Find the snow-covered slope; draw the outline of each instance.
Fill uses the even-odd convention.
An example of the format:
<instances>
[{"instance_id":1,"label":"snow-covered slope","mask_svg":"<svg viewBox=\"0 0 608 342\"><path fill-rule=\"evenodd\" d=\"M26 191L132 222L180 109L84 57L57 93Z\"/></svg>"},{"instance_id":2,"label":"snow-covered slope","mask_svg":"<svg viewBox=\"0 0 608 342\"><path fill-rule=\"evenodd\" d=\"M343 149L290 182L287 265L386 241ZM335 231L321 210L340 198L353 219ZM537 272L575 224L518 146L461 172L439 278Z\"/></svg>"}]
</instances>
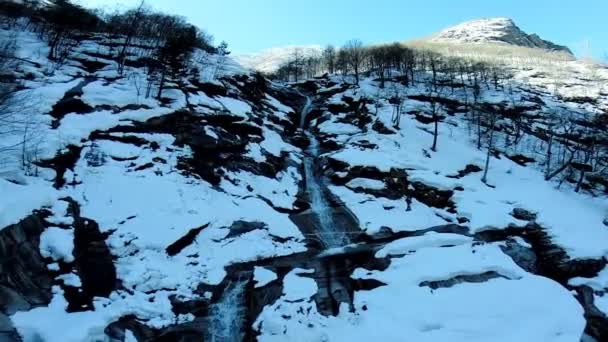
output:
<instances>
[{"instance_id":1,"label":"snow-covered slope","mask_svg":"<svg viewBox=\"0 0 608 342\"><path fill-rule=\"evenodd\" d=\"M20 342L147 341L404 341L536 341L579 342L586 332L601 341L608 339L608 244L606 183L602 180L583 179L584 191L575 194L574 170L561 181L545 181L547 139L543 132L559 117L577 118L577 127L555 128L555 135L573 138L590 118L608 113L608 69L577 61L547 60L526 64L496 64L508 77L482 82L475 107L471 104L476 74L456 80L440 71L443 89L430 96L431 74L419 69L407 87L393 70L382 89L376 75L362 76L360 86L353 86L348 75L333 75L299 84L274 84L228 60L197 51L189 72L177 82L170 82L160 99L145 96L146 71L132 54L125 75L118 75L113 55L117 40L104 35L86 36L63 66L47 61L48 46L25 28L17 33L18 57L28 61L15 67L14 76L23 81L14 110L19 134L0 134L0 146L10 146L23 139L23 127L29 128L27 150L2 151L0 186L0 341ZM495 144L487 155L489 126L474 127L472 107L488 113L509 113L496 121ZM554 165L567 159L568 142L555 138L553 159ZM275 66L294 52L288 49L268 53L267 67ZM438 146L431 151L434 108L438 117ZM403 99L398 126L393 122L396 95ZM475 133L484 131L481 149L476 146ZM480 179L489 155L487 181Z\"/></svg>"},{"instance_id":2,"label":"snow-covered slope","mask_svg":"<svg viewBox=\"0 0 608 342\"><path fill-rule=\"evenodd\" d=\"M523 31L514 23L512 19L499 17L500 18L490 18L467 21L452 27L445 29L433 36L430 40L434 42L451 43L504 43L517 46L536 48L553 51L560 51L572 53L567 47L558 45L542 39L537 34L528 34Z\"/></svg>"},{"instance_id":3,"label":"snow-covered slope","mask_svg":"<svg viewBox=\"0 0 608 342\"><path fill-rule=\"evenodd\" d=\"M282 65L292 59L296 51L300 54L300 58L304 58L312 56L318 56L321 52L321 47L318 45L308 45L304 46L289 46L272 48L253 54L236 55L235 60L245 67L254 70L266 73L270 73L275 71Z\"/></svg>"}]
</instances>

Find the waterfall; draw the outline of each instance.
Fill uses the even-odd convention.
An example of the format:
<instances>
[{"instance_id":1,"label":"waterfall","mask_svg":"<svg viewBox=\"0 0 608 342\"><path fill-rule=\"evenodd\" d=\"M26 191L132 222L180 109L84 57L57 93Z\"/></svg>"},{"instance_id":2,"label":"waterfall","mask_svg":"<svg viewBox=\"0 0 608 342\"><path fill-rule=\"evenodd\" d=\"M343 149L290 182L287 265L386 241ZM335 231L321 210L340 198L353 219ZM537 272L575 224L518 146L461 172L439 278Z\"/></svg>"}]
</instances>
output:
<instances>
[{"instance_id":1,"label":"waterfall","mask_svg":"<svg viewBox=\"0 0 608 342\"><path fill-rule=\"evenodd\" d=\"M224 292L217 303L210 306L209 315L210 322L209 325L209 336L208 341L213 342L241 342L243 335L242 327L245 319L244 299L244 292L247 281L238 279L236 282L229 282Z\"/></svg>"},{"instance_id":2,"label":"waterfall","mask_svg":"<svg viewBox=\"0 0 608 342\"><path fill-rule=\"evenodd\" d=\"M315 159L319 154L319 143L315 136L306 129L305 133L310 142L309 146L304 157L304 167L306 191L309 197L312 212L318 221L317 228L317 233L319 240L323 243L326 248L330 248L341 247L349 243L348 237L342 232L336 229L337 226L333 217L333 212L325 193L323 189L323 179L319 176L315 175ZM306 103L301 112L300 123L300 127L304 130L306 117L311 110L312 104L311 97L306 97Z\"/></svg>"}]
</instances>

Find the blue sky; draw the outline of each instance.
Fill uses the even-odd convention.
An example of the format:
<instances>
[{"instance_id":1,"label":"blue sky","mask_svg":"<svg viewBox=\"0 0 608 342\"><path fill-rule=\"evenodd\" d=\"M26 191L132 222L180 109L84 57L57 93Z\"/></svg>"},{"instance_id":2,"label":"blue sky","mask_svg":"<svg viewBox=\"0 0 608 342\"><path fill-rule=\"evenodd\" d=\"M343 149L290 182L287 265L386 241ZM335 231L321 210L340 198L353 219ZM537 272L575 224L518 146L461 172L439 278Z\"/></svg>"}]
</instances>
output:
<instances>
[{"instance_id":1,"label":"blue sky","mask_svg":"<svg viewBox=\"0 0 608 342\"><path fill-rule=\"evenodd\" d=\"M357 38L366 43L374 43L407 40L426 36L443 28L471 19L502 16L511 18L525 31L538 34L543 38L569 47L580 56L592 54L595 58L604 57L608 52L608 0L369 0L159 0L146 0L152 7L175 14L186 16L192 23L207 30L219 40L226 40L234 53L252 53L266 48L289 45L330 44L340 45L351 38ZM79 0L83 4L93 6L113 6L118 2L129 5L139 0Z\"/></svg>"}]
</instances>

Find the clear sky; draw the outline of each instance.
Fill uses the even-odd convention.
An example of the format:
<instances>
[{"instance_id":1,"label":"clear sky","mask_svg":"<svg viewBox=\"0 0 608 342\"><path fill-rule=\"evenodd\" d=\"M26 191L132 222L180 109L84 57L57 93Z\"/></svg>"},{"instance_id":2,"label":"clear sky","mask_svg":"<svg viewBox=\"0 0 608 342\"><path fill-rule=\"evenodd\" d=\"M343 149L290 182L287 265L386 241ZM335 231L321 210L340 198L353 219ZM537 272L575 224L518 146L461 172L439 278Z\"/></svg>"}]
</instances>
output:
<instances>
[{"instance_id":1,"label":"clear sky","mask_svg":"<svg viewBox=\"0 0 608 342\"><path fill-rule=\"evenodd\" d=\"M608 0L147 0L148 4L157 9L187 17L194 24L205 29L219 40L226 40L234 53L250 53L273 47L289 45L331 44L340 45L351 38L357 38L366 43L373 43L408 40L426 36L447 27L467 20L485 17L510 17L526 32L539 34L542 38L570 47L578 56L591 55L598 58L608 55ZM112 8L118 3L133 5L140 0L79 0L82 5Z\"/></svg>"}]
</instances>

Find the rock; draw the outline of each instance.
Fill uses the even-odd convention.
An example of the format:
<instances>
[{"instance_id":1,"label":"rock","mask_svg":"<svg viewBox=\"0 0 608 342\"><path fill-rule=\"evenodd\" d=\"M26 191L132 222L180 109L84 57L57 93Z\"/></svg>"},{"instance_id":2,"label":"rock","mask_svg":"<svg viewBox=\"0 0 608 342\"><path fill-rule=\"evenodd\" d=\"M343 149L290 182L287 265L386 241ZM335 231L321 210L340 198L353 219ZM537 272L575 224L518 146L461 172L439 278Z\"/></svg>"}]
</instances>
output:
<instances>
[{"instance_id":1,"label":"rock","mask_svg":"<svg viewBox=\"0 0 608 342\"><path fill-rule=\"evenodd\" d=\"M210 225L208 223L200 227L191 229L187 234L180 238L172 244L166 248L166 253L170 256L174 256L180 253L183 249L192 244L200 232L204 229Z\"/></svg>"},{"instance_id":2,"label":"rock","mask_svg":"<svg viewBox=\"0 0 608 342\"><path fill-rule=\"evenodd\" d=\"M51 287L53 280L52 274L47 268L39 249L40 241L40 235L46 227L43 219L48 213L39 212L28 217L16 224L0 230L0 311L10 315L18 311L30 309L34 307L47 305L52 297Z\"/></svg>"},{"instance_id":3,"label":"rock","mask_svg":"<svg viewBox=\"0 0 608 342\"><path fill-rule=\"evenodd\" d=\"M377 120L373 123L372 128L372 129L379 133L384 134L393 134L397 133L393 130L386 127L380 120Z\"/></svg>"},{"instance_id":4,"label":"rock","mask_svg":"<svg viewBox=\"0 0 608 342\"><path fill-rule=\"evenodd\" d=\"M262 222L257 222L235 221L228 229L230 230L229 234L224 238L226 239L236 237L247 233L255 230L262 229L266 230L268 229L266 224Z\"/></svg>"},{"instance_id":5,"label":"rock","mask_svg":"<svg viewBox=\"0 0 608 342\"><path fill-rule=\"evenodd\" d=\"M532 248L529 248L518 243L512 240L508 240L504 246L500 246L501 250L506 254L510 256L516 264L526 271L531 273L535 273L538 271L536 266L537 262L537 257Z\"/></svg>"},{"instance_id":6,"label":"rock","mask_svg":"<svg viewBox=\"0 0 608 342\"><path fill-rule=\"evenodd\" d=\"M508 278L494 271L490 271L479 274L469 275L459 275L446 280L430 281L424 281L419 284L420 287L426 286L432 289L444 288L448 288L456 285L462 283L478 283L485 282L491 279L499 278L503 278L508 279Z\"/></svg>"},{"instance_id":7,"label":"rock","mask_svg":"<svg viewBox=\"0 0 608 342\"><path fill-rule=\"evenodd\" d=\"M451 199L453 192L452 190L441 190L425 184L420 182L411 183L413 190L411 190L411 196L421 202L429 206L436 208L442 208L440 209L448 208L448 211L453 211L455 206Z\"/></svg>"},{"instance_id":8,"label":"rock","mask_svg":"<svg viewBox=\"0 0 608 342\"><path fill-rule=\"evenodd\" d=\"M456 175L450 175L446 177L452 178L456 178L456 179L464 177L472 173L474 173L482 171L482 168L476 165L472 164L468 164L464 169L459 171Z\"/></svg>"},{"instance_id":9,"label":"rock","mask_svg":"<svg viewBox=\"0 0 608 342\"><path fill-rule=\"evenodd\" d=\"M115 289L117 285L117 278L112 256L105 242L106 238L100 231L97 222L80 216L80 209L77 203L70 199L66 199L70 204L69 211L74 220L74 247L73 254L75 258L75 265L82 283L82 290L77 298L72 298L69 303L68 311L79 311L93 309L92 300L95 297L108 297Z\"/></svg>"},{"instance_id":10,"label":"rock","mask_svg":"<svg viewBox=\"0 0 608 342\"><path fill-rule=\"evenodd\" d=\"M522 208L514 208L511 214L514 218L525 221L535 221L537 217L537 214Z\"/></svg>"},{"instance_id":11,"label":"rock","mask_svg":"<svg viewBox=\"0 0 608 342\"><path fill-rule=\"evenodd\" d=\"M597 339L597 341L604 341L608 340L608 316L601 311L595 306L593 289L587 286L576 287L577 294L577 298L585 310L585 318L587 322L586 332L590 335Z\"/></svg>"},{"instance_id":12,"label":"rock","mask_svg":"<svg viewBox=\"0 0 608 342\"><path fill-rule=\"evenodd\" d=\"M47 160L43 160L38 163L40 166L54 169L56 173L54 187L58 189L64 186L66 182L64 176L67 170L73 170L76 163L80 158L82 147L77 146L73 145L68 145L64 151L58 152L56 156L52 159Z\"/></svg>"},{"instance_id":13,"label":"rock","mask_svg":"<svg viewBox=\"0 0 608 342\"><path fill-rule=\"evenodd\" d=\"M527 166L528 163L534 163L535 161L535 159L531 158L521 154L516 154L518 155L507 155L507 159L508 158L513 161L519 165L523 166Z\"/></svg>"},{"instance_id":14,"label":"rock","mask_svg":"<svg viewBox=\"0 0 608 342\"><path fill-rule=\"evenodd\" d=\"M22 340L20 336L14 327L9 317L0 312L0 342L21 342Z\"/></svg>"}]
</instances>

